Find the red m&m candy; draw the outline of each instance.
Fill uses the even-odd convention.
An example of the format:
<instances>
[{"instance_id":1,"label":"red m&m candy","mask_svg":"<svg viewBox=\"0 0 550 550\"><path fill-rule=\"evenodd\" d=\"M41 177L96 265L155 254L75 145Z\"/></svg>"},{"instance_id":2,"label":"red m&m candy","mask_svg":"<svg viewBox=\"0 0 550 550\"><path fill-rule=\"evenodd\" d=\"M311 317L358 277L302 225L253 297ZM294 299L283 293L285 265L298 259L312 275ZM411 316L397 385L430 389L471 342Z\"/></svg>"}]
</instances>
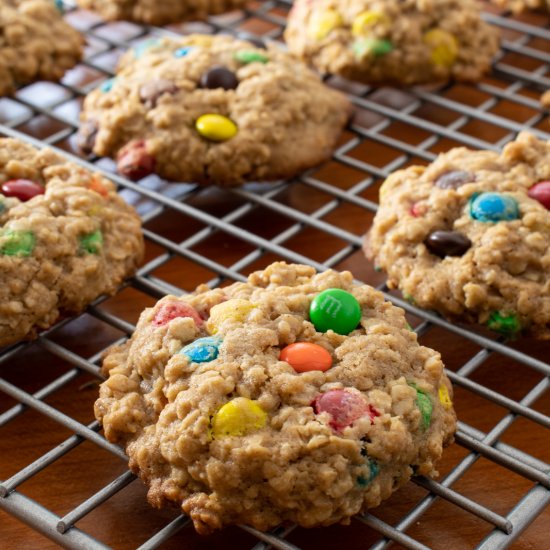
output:
<instances>
[{"instance_id":1,"label":"red m&m candy","mask_svg":"<svg viewBox=\"0 0 550 550\"><path fill-rule=\"evenodd\" d=\"M2 184L1 189L2 194L7 197L13 197L25 202L40 194L44 194L45 190L43 186L36 182L25 179L13 179L15 180L10 180Z\"/></svg>"},{"instance_id":2,"label":"red m&m candy","mask_svg":"<svg viewBox=\"0 0 550 550\"><path fill-rule=\"evenodd\" d=\"M288 363L293 367L295 371L301 373L316 370L324 372L332 366L332 359L331 355L326 349L319 345L307 342L298 342L287 346L281 351L280 360Z\"/></svg>"},{"instance_id":3,"label":"red m&m candy","mask_svg":"<svg viewBox=\"0 0 550 550\"><path fill-rule=\"evenodd\" d=\"M182 302L176 301L168 301L161 304L153 319L152 324L159 327L167 324L173 319L181 317L191 317L199 327L202 325L203 321L198 312L191 306Z\"/></svg>"},{"instance_id":4,"label":"red m&m candy","mask_svg":"<svg viewBox=\"0 0 550 550\"><path fill-rule=\"evenodd\" d=\"M371 422L380 414L372 405L368 404L364 398L360 395L343 389L330 390L316 397L313 404L314 409L317 414L324 412L329 413L332 418L329 425L336 431L341 431L346 427L351 425L357 420L367 414L370 418Z\"/></svg>"},{"instance_id":5,"label":"red m&m candy","mask_svg":"<svg viewBox=\"0 0 550 550\"><path fill-rule=\"evenodd\" d=\"M550 181L541 181L531 187L528 191L529 197L541 203L546 209L550 210Z\"/></svg>"}]
</instances>

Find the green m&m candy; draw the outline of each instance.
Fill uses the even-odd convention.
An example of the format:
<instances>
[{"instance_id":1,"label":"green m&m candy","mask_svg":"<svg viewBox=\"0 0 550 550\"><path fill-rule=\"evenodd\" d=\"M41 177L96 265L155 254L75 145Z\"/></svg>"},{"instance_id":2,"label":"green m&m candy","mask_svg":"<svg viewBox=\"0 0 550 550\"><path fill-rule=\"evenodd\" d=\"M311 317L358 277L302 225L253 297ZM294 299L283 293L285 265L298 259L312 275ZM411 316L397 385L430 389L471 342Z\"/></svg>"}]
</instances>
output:
<instances>
[{"instance_id":1,"label":"green m&m candy","mask_svg":"<svg viewBox=\"0 0 550 550\"><path fill-rule=\"evenodd\" d=\"M240 50L234 53L234 59L240 63L244 65L249 64L254 62L258 62L264 64L269 61L269 57L260 52L253 50Z\"/></svg>"},{"instance_id":2,"label":"green m&m candy","mask_svg":"<svg viewBox=\"0 0 550 550\"><path fill-rule=\"evenodd\" d=\"M80 253L98 254L100 252L103 242L103 237L100 229L93 232L80 237Z\"/></svg>"},{"instance_id":3,"label":"green m&m candy","mask_svg":"<svg viewBox=\"0 0 550 550\"><path fill-rule=\"evenodd\" d=\"M409 382L408 385L415 389L417 393L416 404L420 412L422 419L422 426L423 430L427 430L431 424L431 420L433 409L433 405L429 395L422 390L418 388L415 383Z\"/></svg>"},{"instance_id":4,"label":"green m&m candy","mask_svg":"<svg viewBox=\"0 0 550 550\"><path fill-rule=\"evenodd\" d=\"M317 331L324 332L331 330L342 335L346 335L353 331L358 325L361 319L361 308L359 303L353 295L341 289L334 288L325 290L315 297L311 304L309 313L310 319Z\"/></svg>"},{"instance_id":5,"label":"green m&m candy","mask_svg":"<svg viewBox=\"0 0 550 550\"><path fill-rule=\"evenodd\" d=\"M8 228L4 229L0 229L0 254L10 256L27 257L31 255L36 243L36 239L34 233L30 231L20 230L14 230Z\"/></svg>"},{"instance_id":6,"label":"green m&m candy","mask_svg":"<svg viewBox=\"0 0 550 550\"><path fill-rule=\"evenodd\" d=\"M521 324L516 314L514 313L493 312L490 316L487 325L489 329L500 333L506 336L512 336L518 333L521 329Z\"/></svg>"}]
</instances>

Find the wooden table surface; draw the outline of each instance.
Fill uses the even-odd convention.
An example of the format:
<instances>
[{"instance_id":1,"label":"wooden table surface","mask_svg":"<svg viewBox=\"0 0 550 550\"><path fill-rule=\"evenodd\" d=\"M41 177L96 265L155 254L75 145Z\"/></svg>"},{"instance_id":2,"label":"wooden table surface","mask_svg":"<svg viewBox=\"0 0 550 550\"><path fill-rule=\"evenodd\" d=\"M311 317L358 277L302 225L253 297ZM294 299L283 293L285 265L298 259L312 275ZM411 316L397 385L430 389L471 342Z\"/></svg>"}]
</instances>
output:
<instances>
[{"instance_id":1,"label":"wooden table surface","mask_svg":"<svg viewBox=\"0 0 550 550\"><path fill-rule=\"evenodd\" d=\"M16 489L61 517L127 470L125 462L86 441ZM146 504L144 488L138 479L77 523L78 527L115 549L132 549L142 544L178 513L174 510L155 511ZM28 410L0 428L0 480L5 480L71 436L72 432L34 410ZM406 532L429 547L455 550L473 548L491 531L493 526L442 499L438 499ZM481 456L452 487L461 494L505 516L535 484ZM0 366L0 378L32 394L73 368L69 363L47 351L41 342L34 342ZM520 400L543 378L539 372L495 352L468 376L474 381L511 399ZM88 359L125 334L87 312L52 333L47 338ZM296 529L287 539L303 549L334 548L363 549L379 539L378 533L355 519L350 525L308 530ZM95 376L82 372L62 388L46 398L44 402L85 425L92 421L98 383ZM455 405L460 421L488 433L509 411L472 392L456 386ZM234 527L208 537L199 537L188 525L161 547L167 549L251 548L256 538ZM549 432L537 423L518 417L499 439L545 462L550 462ZM481 349L477 345L442 328L432 327L419 341L440 351L448 370L457 371ZM284 247L321 263L348 244L307 225L284 242ZM256 249L252 244L219 230L193 247L195 252L228 267ZM217 275L190 260L175 256L151 273L156 277L187 291ZM0 549L14 550L31 548L50 549L58 546L0 510ZM333 202L333 195L297 181L281 188L275 199L278 204L309 214ZM155 298L131 284L96 308L135 324L141 310L155 302ZM267 207L257 207L236 221L234 225L269 240L294 224L290 218ZM179 243L205 227L204 222L178 212L167 211L147 223L146 228ZM371 513L394 525L428 493L412 481ZM207 189L185 198L187 203L219 218L247 202L242 196L225 190ZM368 229L373 214L344 200L321 219L359 236ZM365 172L333 159L314 172L315 177L344 192L365 178ZM547 508L511 546L517 550L541 550L549 548L550 512ZM382 168L401 154L373 140L364 139L349 156ZM334 266L339 269L350 269L357 278L375 286L385 280L357 248ZM425 131L395 120L383 134L415 145L425 139ZM444 89L445 96L475 107L487 99L474 86L456 85ZM522 338L509 346L548 362L550 344ZM443 477L470 453L456 442L447 449L439 466ZM435 106L423 106L416 115L446 126L453 114ZM395 106L410 100L410 94L386 89L377 96L381 104ZM497 126L479 123L473 130L475 136L493 143L499 138ZM533 109L524 105L510 104L504 114L512 120L528 119ZM266 251L248 265L243 273L264 267L279 257ZM365 111L357 113L356 124L371 129L380 115ZM41 138L48 130L49 120L26 125L23 131ZM550 415L549 392L531 406L543 414ZM145 264L166 251L148 241ZM359 195L376 202L380 179ZM0 391L0 414L18 403ZM435 154L456 144L447 139L440 139L429 150ZM341 145L356 137L348 130L341 140ZM72 139L59 143L63 148L73 151ZM85 72L76 70L70 78L86 78ZM247 186L247 190L263 192L266 186ZM538 127L549 132L550 126L546 119ZM409 314L411 324L416 327L421 320ZM495 76L489 76L484 82L495 83ZM536 16L541 23L547 23L545 16ZM407 163L421 161L412 157Z\"/></svg>"}]
</instances>

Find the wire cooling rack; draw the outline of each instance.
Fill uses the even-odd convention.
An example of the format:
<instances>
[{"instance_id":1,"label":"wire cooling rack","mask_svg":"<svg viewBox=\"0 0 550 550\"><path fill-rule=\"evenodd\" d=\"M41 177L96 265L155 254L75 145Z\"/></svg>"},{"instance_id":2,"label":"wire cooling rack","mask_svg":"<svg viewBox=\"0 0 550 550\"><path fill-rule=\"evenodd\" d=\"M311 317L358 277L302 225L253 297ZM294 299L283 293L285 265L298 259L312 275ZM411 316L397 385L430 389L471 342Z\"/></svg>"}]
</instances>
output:
<instances>
[{"instance_id":1,"label":"wire cooling rack","mask_svg":"<svg viewBox=\"0 0 550 550\"><path fill-rule=\"evenodd\" d=\"M113 174L111 160L79 157L74 142L82 96L111 76L121 51L155 35L196 32L254 33L271 40L280 40L291 1L253 2L248 9L199 23L156 29L123 22L107 24L94 15L67 5L67 19L88 36L86 59L59 84L39 83L22 88L13 98L0 99L0 133L40 146L54 146L84 165L106 171L143 218L147 247L146 263L114 298L99 298L83 315L64 319L31 343L21 343L0 351L0 479L0 548L15 548L2 535L5 512L64 547L77 549L124 548L124 528L140 532L141 548L207 548L208 542L194 534L186 517L147 508L140 483L127 469L124 452L104 439L90 409L97 392L100 358L106 348L129 337L141 308L167 293L184 293L205 280L211 286L244 279L247 273L276 259L306 263L319 268L352 269L357 277L387 291L383 277L362 257L361 236L372 221L379 185L390 172L409 164L430 162L439 152L456 145L497 150L524 128L548 139L550 124L537 99L550 86L550 31L547 16L530 14L518 19L492 9L483 16L502 30L503 48L495 60L491 75L475 86L455 84L409 90L377 89L332 78L327 82L349 94L357 111L331 161L289 182L251 184L235 190L204 189L190 184L166 184L153 175L135 184ZM445 516L470 530L477 549L501 549L510 546L535 519L541 518L550 499L548 454L550 346L522 341L510 343L482 331L451 324L400 299L398 293L386 293L393 302L406 309L421 342L440 349L455 387L459 422L456 443L445 453L440 481L419 477L378 509L353 520L351 527L328 528L322 532L327 543L380 550L392 544L410 549L465 547L460 540L432 538L428 533L442 529L437 520ZM308 548L305 530L290 527L263 534L245 525L225 531L223 544L232 548L285 549ZM10 442L23 416L32 414L48 423L45 443L34 431L22 435L29 446L28 459L21 461ZM66 464L77 463L83 449L102 465L105 477L95 480ZM483 485L486 473L497 471L500 487L488 486L486 499L469 490ZM101 525L108 515L119 526L118 537L106 537ZM52 487L46 494L35 491L32 481L42 476ZM141 307L130 317L120 312L136 298ZM534 437L526 443L515 437L528 425ZM47 377L41 370L43 361L57 365ZM48 498L59 490L63 505Z\"/></svg>"}]
</instances>

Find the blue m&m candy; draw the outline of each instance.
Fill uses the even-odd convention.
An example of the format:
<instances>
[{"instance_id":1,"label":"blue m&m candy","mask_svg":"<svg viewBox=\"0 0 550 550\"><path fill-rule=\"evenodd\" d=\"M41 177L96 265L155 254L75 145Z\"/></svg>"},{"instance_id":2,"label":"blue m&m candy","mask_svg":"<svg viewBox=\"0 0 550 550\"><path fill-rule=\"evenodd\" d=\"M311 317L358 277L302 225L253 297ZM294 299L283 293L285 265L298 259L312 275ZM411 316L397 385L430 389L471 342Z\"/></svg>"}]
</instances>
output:
<instances>
[{"instance_id":1,"label":"blue m&m candy","mask_svg":"<svg viewBox=\"0 0 550 550\"><path fill-rule=\"evenodd\" d=\"M179 353L186 356L191 361L197 363L209 362L215 360L218 356L219 352L219 348L222 342L221 338L214 336L198 339L181 349Z\"/></svg>"},{"instance_id":2,"label":"blue m&m candy","mask_svg":"<svg viewBox=\"0 0 550 550\"><path fill-rule=\"evenodd\" d=\"M470 214L473 219L483 222L490 222L509 221L517 219L520 217L519 207L517 202L513 197L499 193L493 192L485 192L471 198L470 206Z\"/></svg>"},{"instance_id":3,"label":"blue m&m candy","mask_svg":"<svg viewBox=\"0 0 550 550\"><path fill-rule=\"evenodd\" d=\"M174 57L179 58L181 58L187 56L194 48L191 46L187 46L185 47L181 47L177 49L173 52Z\"/></svg>"},{"instance_id":4,"label":"blue m&m candy","mask_svg":"<svg viewBox=\"0 0 550 550\"><path fill-rule=\"evenodd\" d=\"M101 84L100 89L103 93L107 93L108 92L112 89L115 82L115 78L111 78L107 80L106 80Z\"/></svg>"},{"instance_id":5,"label":"blue m&m candy","mask_svg":"<svg viewBox=\"0 0 550 550\"><path fill-rule=\"evenodd\" d=\"M357 484L361 487L365 487L369 485L379 473L379 467L377 463L373 459L369 457L365 466L368 466L368 475L360 475L357 479Z\"/></svg>"}]
</instances>

